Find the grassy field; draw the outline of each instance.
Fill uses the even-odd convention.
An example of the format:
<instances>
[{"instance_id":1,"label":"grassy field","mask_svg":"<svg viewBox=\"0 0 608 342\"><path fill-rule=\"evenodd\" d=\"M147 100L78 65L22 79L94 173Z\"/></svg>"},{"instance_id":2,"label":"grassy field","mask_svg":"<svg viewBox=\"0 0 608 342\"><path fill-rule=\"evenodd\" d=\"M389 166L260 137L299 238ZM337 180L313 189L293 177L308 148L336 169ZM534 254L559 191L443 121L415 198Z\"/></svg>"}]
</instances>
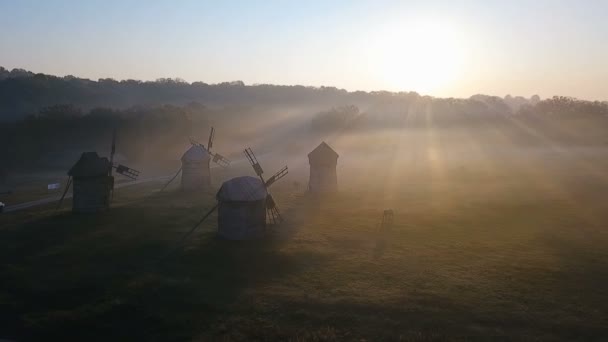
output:
<instances>
[{"instance_id":1,"label":"grassy field","mask_svg":"<svg viewBox=\"0 0 608 342\"><path fill-rule=\"evenodd\" d=\"M482 144L465 130L446 135L432 129L416 134L397 135L384 145L390 153L360 161L341 152L340 194L317 199L292 188L290 180L282 180L274 192L287 221L264 240L233 242L217 239L215 214L179 249L166 257L177 241L214 203L214 192L187 195L173 189L164 193L154 192L163 184L150 184L117 191L114 207L107 213L94 216L73 215L66 209L57 213L50 207L0 216L0 337L24 340L57 339L80 340L292 340L297 341L370 340L564 340L608 340L608 159L602 154L566 151L546 140L542 149L516 149L518 136L487 130L484 142L501 142L502 150L491 144ZM380 234L377 228L384 208L395 210L395 225L390 233ZM344 151L351 142L345 138L332 142Z\"/></svg>"}]
</instances>

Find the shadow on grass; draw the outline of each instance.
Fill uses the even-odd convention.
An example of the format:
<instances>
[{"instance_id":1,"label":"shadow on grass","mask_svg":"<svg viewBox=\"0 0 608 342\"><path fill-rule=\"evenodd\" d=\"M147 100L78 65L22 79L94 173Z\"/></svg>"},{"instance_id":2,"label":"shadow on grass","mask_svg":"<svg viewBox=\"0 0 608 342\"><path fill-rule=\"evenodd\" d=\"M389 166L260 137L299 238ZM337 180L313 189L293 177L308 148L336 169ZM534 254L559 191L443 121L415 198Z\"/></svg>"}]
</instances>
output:
<instances>
[{"instance_id":1,"label":"shadow on grass","mask_svg":"<svg viewBox=\"0 0 608 342\"><path fill-rule=\"evenodd\" d=\"M185 249L175 253L161 263L157 262L179 235L193 223L198 213L191 209L178 207L152 211L149 207L118 207L105 214L88 216L63 213L24 224L13 229L0 231L0 257L4 261L0 267L0 338L12 338L20 340L58 339L79 340L189 340L208 327L217 315L226 314L245 291L324 262L323 256L306 253L283 253L281 249L282 239L233 242L216 239L213 229L217 216L212 216L198 234L191 239Z\"/></svg>"}]
</instances>

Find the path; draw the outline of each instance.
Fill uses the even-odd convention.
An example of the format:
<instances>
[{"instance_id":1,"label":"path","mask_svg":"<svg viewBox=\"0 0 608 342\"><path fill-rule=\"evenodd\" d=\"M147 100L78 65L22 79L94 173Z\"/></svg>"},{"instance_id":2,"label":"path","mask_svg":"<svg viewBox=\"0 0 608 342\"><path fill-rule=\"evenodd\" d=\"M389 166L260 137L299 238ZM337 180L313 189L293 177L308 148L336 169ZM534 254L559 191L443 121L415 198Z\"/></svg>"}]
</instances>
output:
<instances>
[{"instance_id":1,"label":"path","mask_svg":"<svg viewBox=\"0 0 608 342\"><path fill-rule=\"evenodd\" d=\"M60 195L32 201L16 204L11 206L7 206L3 209L5 213L10 212L21 210L37 206L59 201L61 197ZM169 179L172 175L168 176L164 176L148 178L134 181L117 184L115 186L116 189L139 184ZM68 193L64 198L72 198L72 193Z\"/></svg>"}]
</instances>

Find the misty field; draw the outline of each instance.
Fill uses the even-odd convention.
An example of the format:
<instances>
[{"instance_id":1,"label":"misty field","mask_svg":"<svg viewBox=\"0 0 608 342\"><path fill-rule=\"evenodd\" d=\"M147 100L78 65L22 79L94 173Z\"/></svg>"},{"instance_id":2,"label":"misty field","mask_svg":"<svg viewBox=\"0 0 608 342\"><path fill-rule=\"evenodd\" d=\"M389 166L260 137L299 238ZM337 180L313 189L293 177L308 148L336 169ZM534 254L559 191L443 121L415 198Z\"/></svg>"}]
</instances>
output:
<instances>
[{"instance_id":1,"label":"misty field","mask_svg":"<svg viewBox=\"0 0 608 342\"><path fill-rule=\"evenodd\" d=\"M570 146L552 143L555 139L528 126L516 130L451 128L448 133L431 127L426 129L385 133L380 136L358 137L336 136L329 141L339 153L339 193L318 199L305 193L307 165L304 152L289 158L267 156L259 158L269 171L286 162L290 167L290 176L279 182L273 192L287 221L279 227L271 227L269 238L257 241L225 241L215 238L216 216L212 215L180 249L173 249L181 236L214 204L214 192L186 195L174 188L159 194L162 182L118 190L111 212L95 216L72 215L66 207L57 213L51 206L0 216L0 338L98 340L417 340L605 340L608 336L608 152L604 146ZM381 235L378 230L383 209L395 211L395 225L391 231ZM248 165L239 164L219 178L250 173Z\"/></svg>"}]
</instances>

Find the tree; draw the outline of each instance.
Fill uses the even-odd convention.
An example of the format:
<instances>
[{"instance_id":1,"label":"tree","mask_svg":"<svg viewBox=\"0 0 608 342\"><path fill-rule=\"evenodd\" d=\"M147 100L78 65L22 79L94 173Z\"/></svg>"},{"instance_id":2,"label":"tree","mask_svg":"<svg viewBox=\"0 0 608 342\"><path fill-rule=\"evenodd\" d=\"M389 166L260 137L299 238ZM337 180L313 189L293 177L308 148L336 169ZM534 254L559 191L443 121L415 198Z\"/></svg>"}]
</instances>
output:
<instances>
[{"instance_id":1,"label":"tree","mask_svg":"<svg viewBox=\"0 0 608 342\"><path fill-rule=\"evenodd\" d=\"M70 119L77 118L82 116L82 111L71 104L61 104L59 105L55 105L43 108L39 113L38 118L48 119L55 120Z\"/></svg>"},{"instance_id":2,"label":"tree","mask_svg":"<svg viewBox=\"0 0 608 342\"><path fill-rule=\"evenodd\" d=\"M349 105L347 106L337 107L325 112L321 112L316 115L312 120L311 125L313 130L322 132L325 131L332 131L341 128L345 126L353 120L359 115L359 108L353 105Z\"/></svg>"}]
</instances>

